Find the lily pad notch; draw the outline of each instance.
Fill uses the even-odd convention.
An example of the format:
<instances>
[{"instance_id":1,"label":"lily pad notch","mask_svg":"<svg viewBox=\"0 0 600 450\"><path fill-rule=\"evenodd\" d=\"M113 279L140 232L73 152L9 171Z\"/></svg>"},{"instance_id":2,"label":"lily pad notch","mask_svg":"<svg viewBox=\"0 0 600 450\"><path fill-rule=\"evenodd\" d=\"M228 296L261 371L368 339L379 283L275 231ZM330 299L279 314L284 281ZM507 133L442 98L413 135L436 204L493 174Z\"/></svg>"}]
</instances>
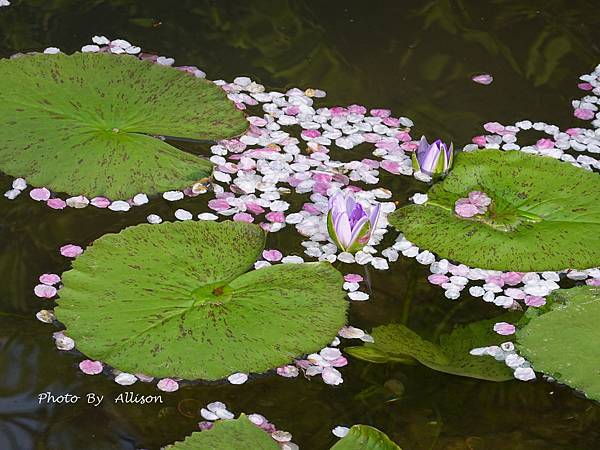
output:
<instances>
[{"instance_id":1,"label":"lily pad notch","mask_svg":"<svg viewBox=\"0 0 600 450\"><path fill-rule=\"evenodd\" d=\"M172 377L190 380L218 380L235 373L261 373L291 362L294 358L317 351L330 343L345 324L348 305L342 286L343 276L327 262L276 265L248 272L264 248L265 232L256 225L231 221L223 222L187 221L154 225L143 224L127 228L119 233L104 235L74 261L72 269L63 274L63 285L55 312L57 319L65 325L67 335L75 340L78 349L89 358L102 361L124 372L142 373L156 377Z\"/></svg>"},{"instance_id":2,"label":"lily pad notch","mask_svg":"<svg viewBox=\"0 0 600 450\"><path fill-rule=\"evenodd\" d=\"M0 60L0 77L3 81L3 88L0 92L0 170L15 177L24 177L28 183L71 195L104 196L113 199L128 199L139 193L154 194L171 190L181 190L212 174L212 165L208 160L177 149L155 136L166 136L202 140L218 140L238 136L247 130L248 124L243 113L236 108L221 88L209 81L195 77L178 70L126 55L113 55L105 53L76 53L72 55L58 54L38 54Z\"/></svg>"},{"instance_id":3,"label":"lily pad notch","mask_svg":"<svg viewBox=\"0 0 600 450\"><path fill-rule=\"evenodd\" d=\"M600 260L600 175L545 156L530 155L519 151L505 151L486 149L458 154L453 170L447 178L429 189L427 202L421 205L412 204L401 208L389 216L390 223L410 241L419 247L432 251L440 257L460 262L469 266L492 270L528 272L558 271L566 269L585 269L596 266ZM467 197L471 191L482 191L493 200L486 213L469 218L460 217L453 211L456 200Z\"/></svg>"}]
</instances>

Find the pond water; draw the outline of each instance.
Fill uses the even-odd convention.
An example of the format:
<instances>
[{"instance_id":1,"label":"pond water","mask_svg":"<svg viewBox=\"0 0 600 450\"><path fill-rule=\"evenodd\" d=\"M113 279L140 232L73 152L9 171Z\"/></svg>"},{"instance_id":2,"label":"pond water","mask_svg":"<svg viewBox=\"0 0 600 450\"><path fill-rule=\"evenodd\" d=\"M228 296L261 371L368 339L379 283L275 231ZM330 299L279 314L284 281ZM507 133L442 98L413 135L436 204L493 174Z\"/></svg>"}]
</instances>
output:
<instances>
[{"instance_id":1,"label":"pond water","mask_svg":"<svg viewBox=\"0 0 600 450\"><path fill-rule=\"evenodd\" d=\"M572 116L570 100L581 96L576 87L577 77L600 63L600 11L594 1L550 0L460 0L381 2L343 1L230 1L90 0L14 0L10 7L0 9L0 57L57 46L67 53L77 50L95 34L125 38L147 50L174 57L179 64L198 65L213 79L247 75L270 88L313 87L328 91L322 105L360 104L390 109L415 121L413 135L439 136L463 147L489 121L542 120L565 128L582 124ZM271 375L252 378L246 385L212 384L189 386L163 396L163 405L120 405L106 400L101 406L38 404L37 395L42 392L96 393L112 399L125 390L156 395L155 387L138 383L125 389L105 377L88 377L77 370L78 357L56 351L48 326L34 319L41 302L31 293L40 273L61 273L69 266L56 250L67 241L88 244L103 235L144 221L150 212L171 218L177 207L196 212L208 211L205 198L188 199L174 204L160 200L123 214L92 208L57 212L24 198L11 202L2 197L0 204L0 268L4 278L0 288L0 449L157 449L197 430L199 408L214 400L224 401L233 412L258 412L294 435L294 442L307 449L327 449L337 440L330 432L335 425L369 424L383 430L405 450L500 450L515 449L590 450L600 448L600 406L575 394L571 389L542 381L493 383L439 373L419 365L370 365L352 358L343 371L345 382L337 387L301 377L292 380ZM504 311L464 294L459 301L446 300L441 289L427 283L428 269L410 258L400 258L389 271L370 270L371 301L351 304L350 323L365 330L390 322L404 323L424 337L433 338L459 324L500 315ZM382 177L400 206L424 185L410 177ZM291 227L269 236L267 247L302 255L298 234ZM476 85L469 78L479 72L493 73L495 81L489 86ZM9 189L12 178L0 174L0 189ZM208 154L208 147L185 145L186 150Z\"/></svg>"}]
</instances>

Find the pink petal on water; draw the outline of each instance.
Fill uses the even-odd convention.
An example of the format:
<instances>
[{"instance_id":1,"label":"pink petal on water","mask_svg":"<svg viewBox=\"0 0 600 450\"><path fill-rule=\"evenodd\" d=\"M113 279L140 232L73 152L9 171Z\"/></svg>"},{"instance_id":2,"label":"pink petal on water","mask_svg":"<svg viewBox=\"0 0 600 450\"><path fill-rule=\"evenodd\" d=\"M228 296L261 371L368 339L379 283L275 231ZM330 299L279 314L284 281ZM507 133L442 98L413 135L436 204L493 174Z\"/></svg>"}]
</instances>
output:
<instances>
[{"instance_id":1,"label":"pink petal on water","mask_svg":"<svg viewBox=\"0 0 600 450\"><path fill-rule=\"evenodd\" d=\"M544 297L528 295L525 298L525 303L527 306L536 307L540 307L546 304L546 301Z\"/></svg>"},{"instance_id":2,"label":"pink petal on water","mask_svg":"<svg viewBox=\"0 0 600 450\"><path fill-rule=\"evenodd\" d=\"M48 285L54 285L60 282L61 281L61 277L59 275L55 274L42 274L39 278L40 283L42 283Z\"/></svg>"},{"instance_id":3,"label":"pink petal on water","mask_svg":"<svg viewBox=\"0 0 600 450\"><path fill-rule=\"evenodd\" d=\"M234 215L233 218L234 221L241 222L251 223L255 220L254 219L250 214L243 212L241 212Z\"/></svg>"},{"instance_id":4,"label":"pink petal on water","mask_svg":"<svg viewBox=\"0 0 600 450\"><path fill-rule=\"evenodd\" d=\"M450 278L445 275L441 274L433 274L429 276L428 277L428 281L433 284L438 285L440 285L448 282Z\"/></svg>"},{"instance_id":5,"label":"pink petal on water","mask_svg":"<svg viewBox=\"0 0 600 450\"><path fill-rule=\"evenodd\" d=\"M178 390L179 388L179 383L174 380L170 378L164 378L158 381L157 385L158 389L165 392L173 392Z\"/></svg>"},{"instance_id":6,"label":"pink petal on water","mask_svg":"<svg viewBox=\"0 0 600 450\"><path fill-rule=\"evenodd\" d=\"M524 275L524 273L518 272L506 272L501 275L501 276L505 283L511 286L517 285L521 282Z\"/></svg>"},{"instance_id":7,"label":"pink petal on water","mask_svg":"<svg viewBox=\"0 0 600 450\"><path fill-rule=\"evenodd\" d=\"M486 283L491 283L496 285L500 287L503 287L505 282L505 279L501 276L489 276L485 278Z\"/></svg>"},{"instance_id":8,"label":"pink petal on water","mask_svg":"<svg viewBox=\"0 0 600 450\"><path fill-rule=\"evenodd\" d=\"M274 249L267 249L269 250L264 250L262 253L263 258L267 261L274 262L280 261L283 257L282 253L278 250Z\"/></svg>"},{"instance_id":9,"label":"pink petal on water","mask_svg":"<svg viewBox=\"0 0 600 450\"><path fill-rule=\"evenodd\" d=\"M577 87L582 90L588 91L593 90L593 85L589 84L591 83L584 82L582 83L577 84Z\"/></svg>"},{"instance_id":10,"label":"pink petal on water","mask_svg":"<svg viewBox=\"0 0 600 450\"><path fill-rule=\"evenodd\" d=\"M484 85L488 85L492 83L493 81L493 77L489 74L480 74L472 77L472 81L476 82L476 83Z\"/></svg>"},{"instance_id":11,"label":"pink petal on water","mask_svg":"<svg viewBox=\"0 0 600 450\"><path fill-rule=\"evenodd\" d=\"M284 213L280 212L270 212L265 215L265 218L271 222L280 223L284 223L285 221L285 217Z\"/></svg>"},{"instance_id":12,"label":"pink petal on water","mask_svg":"<svg viewBox=\"0 0 600 450\"><path fill-rule=\"evenodd\" d=\"M33 200L40 201L47 201L50 197L51 194L49 190L45 188L35 188L30 191L30 196Z\"/></svg>"},{"instance_id":13,"label":"pink petal on water","mask_svg":"<svg viewBox=\"0 0 600 450\"><path fill-rule=\"evenodd\" d=\"M550 139L544 138L537 140L536 145L537 147L543 149L547 149L554 148L554 141Z\"/></svg>"},{"instance_id":14,"label":"pink petal on water","mask_svg":"<svg viewBox=\"0 0 600 450\"><path fill-rule=\"evenodd\" d=\"M59 198L51 198L53 199L48 199L46 203L48 207L49 207L53 209L60 210L64 209L67 205L67 203L63 200Z\"/></svg>"},{"instance_id":15,"label":"pink petal on water","mask_svg":"<svg viewBox=\"0 0 600 450\"><path fill-rule=\"evenodd\" d=\"M489 122L485 124L484 125L484 129L489 132L494 133L500 133L504 131L505 127L501 124L497 122Z\"/></svg>"},{"instance_id":16,"label":"pink petal on water","mask_svg":"<svg viewBox=\"0 0 600 450\"><path fill-rule=\"evenodd\" d=\"M371 109L370 114L373 116L382 118L386 118L390 116L391 115L391 111L388 109Z\"/></svg>"},{"instance_id":17,"label":"pink petal on water","mask_svg":"<svg viewBox=\"0 0 600 450\"><path fill-rule=\"evenodd\" d=\"M347 274L344 276L344 280L348 282L356 282L358 283L363 281L363 277L361 275L350 273L352 274Z\"/></svg>"},{"instance_id":18,"label":"pink petal on water","mask_svg":"<svg viewBox=\"0 0 600 450\"><path fill-rule=\"evenodd\" d=\"M299 373L299 371L297 367L291 365L287 365L285 366L279 367L275 370L279 376L290 378L297 377Z\"/></svg>"},{"instance_id":19,"label":"pink petal on water","mask_svg":"<svg viewBox=\"0 0 600 450\"><path fill-rule=\"evenodd\" d=\"M497 333L501 335L510 335L514 334L516 330L515 326L506 322L499 322L494 325L493 330Z\"/></svg>"},{"instance_id":20,"label":"pink petal on water","mask_svg":"<svg viewBox=\"0 0 600 450\"><path fill-rule=\"evenodd\" d=\"M88 359L80 362L79 367L82 372L88 375L95 375L101 373L103 369L103 364L99 361L93 361Z\"/></svg>"},{"instance_id":21,"label":"pink petal on water","mask_svg":"<svg viewBox=\"0 0 600 450\"><path fill-rule=\"evenodd\" d=\"M574 110L574 116L580 119L585 120L589 120L594 119L595 115L594 111L587 109L578 108Z\"/></svg>"},{"instance_id":22,"label":"pink petal on water","mask_svg":"<svg viewBox=\"0 0 600 450\"><path fill-rule=\"evenodd\" d=\"M203 431L210 430L213 426L214 425L213 422L206 421L202 421L198 423L198 425L199 429Z\"/></svg>"},{"instance_id":23,"label":"pink petal on water","mask_svg":"<svg viewBox=\"0 0 600 450\"><path fill-rule=\"evenodd\" d=\"M83 253L83 249L79 246L72 244L68 244L61 247L60 250L61 255L66 256L64 257L74 258L82 254Z\"/></svg>"},{"instance_id":24,"label":"pink petal on water","mask_svg":"<svg viewBox=\"0 0 600 450\"><path fill-rule=\"evenodd\" d=\"M586 280L586 284L590 286L600 286L600 278L593 278Z\"/></svg>"},{"instance_id":25,"label":"pink petal on water","mask_svg":"<svg viewBox=\"0 0 600 450\"><path fill-rule=\"evenodd\" d=\"M90 202L90 204L98 208L107 208L111 203L111 202L108 198L104 197L94 197Z\"/></svg>"},{"instance_id":26,"label":"pink petal on water","mask_svg":"<svg viewBox=\"0 0 600 450\"><path fill-rule=\"evenodd\" d=\"M387 160L383 160L380 164L381 168L393 174L400 174L400 165L398 162L394 161Z\"/></svg>"},{"instance_id":27,"label":"pink petal on water","mask_svg":"<svg viewBox=\"0 0 600 450\"><path fill-rule=\"evenodd\" d=\"M34 292L37 297L44 298L51 298L55 296L58 290L54 287L46 284L39 284L34 287Z\"/></svg>"},{"instance_id":28,"label":"pink petal on water","mask_svg":"<svg viewBox=\"0 0 600 450\"><path fill-rule=\"evenodd\" d=\"M480 135L472 138L472 142L476 144L481 147L483 147L487 144L485 136L481 135Z\"/></svg>"}]
</instances>

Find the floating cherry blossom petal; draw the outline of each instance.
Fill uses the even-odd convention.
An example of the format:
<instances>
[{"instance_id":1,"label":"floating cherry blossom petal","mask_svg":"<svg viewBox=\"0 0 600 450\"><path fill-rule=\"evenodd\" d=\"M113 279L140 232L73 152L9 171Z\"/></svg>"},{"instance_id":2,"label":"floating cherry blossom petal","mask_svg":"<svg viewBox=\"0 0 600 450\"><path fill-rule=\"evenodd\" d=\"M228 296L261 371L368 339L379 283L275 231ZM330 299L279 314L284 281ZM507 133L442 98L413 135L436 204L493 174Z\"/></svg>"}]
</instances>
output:
<instances>
[{"instance_id":1,"label":"floating cherry blossom petal","mask_svg":"<svg viewBox=\"0 0 600 450\"><path fill-rule=\"evenodd\" d=\"M472 77L472 81L476 82L476 83L484 85L488 85L492 83L493 81L493 77L489 74L483 73L485 74L480 74Z\"/></svg>"},{"instance_id":2,"label":"floating cherry blossom petal","mask_svg":"<svg viewBox=\"0 0 600 450\"><path fill-rule=\"evenodd\" d=\"M82 372L88 375L95 375L101 373L103 369L103 364L99 361L94 361L87 359L79 363L79 367Z\"/></svg>"},{"instance_id":3,"label":"floating cherry blossom petal","mask_svg":"<svg viewBox=\"0 0 600 450\"><path fill-rule=\"evenodd\" d=\"M61 281L61 277L59 275L55 274L42 274L39 278L40 283L42 283L48 285L53 285L57 284Z\"/></svg>"},{"instance_id":4,"label":"floating cherry blossom petal","mask_svg":"<svg viewBox=\"0 0 600 450\"><path fill-rule=\"evenodd\" d=\"M244 384L248 379L248 375L244 373L235 373L226 378L231 384L238 385Z\"/></svg>"},{"instance_id":5,"label":"floating cherry blossom petal","mask_svg":"<svg viewBox=\"0 0 600 450\"><path fill-rule=\"evenodd\" d=\"M34 287L34 292L37 297L44 298L48 298L46 299L52 298L57 294L57 290L55 287L47 285L48 284L39 284Z\"/></svg>"},{"instance_id":6,"label":"floating cherry blossom petal","mask_svg":"<svg viewBox=\"0 0 600 450\"><path fill-rule=\"evenodd\" d=\"M73 258L77 257L83 253L83 249L80 246L72 244L68 244L63 246L60 248L60 254L66 257Z\"/></svg>"},{"instance_id":7,"label":"floating cherry blossom petal","mask_svg":"<svg viewBox=\"0 0 600 450\"><path fill-rule=\"evenodd\" d=\"M52 199L48 199L46 203L48 207L49 207L56 210L61 210L67 207L67 202L59 198L50 198Z\"/></svg>"},{"instance_id":8,"label":"floating cherry blossom petal","mask_svg":"<svg viewBox=\"0 0 600 450\"><path fill-rule=\"evenodd\" d=\"M30 196L33 200L40 201L47 201L50 197L51 194L49 190L45 188L35 188L30 191Z\"/></svg>"},{"instance_id":9,"label":"floating cherry blossom petal","mask_svg":"<svg viewBox=\"0 0 600 450\"><path fill-rule=\"evenodd\" d=\"M157 386L159 390L166 392L174 392L178 390L179 386L178 382L170 378L164 378L158 381Z\"/></svg>"},{"instance_id":10,"label":"floating cherry blossom petal","mask_svg":"<svg viewBox=\"0 0 600 450\"><path fill-rule=\"evenodd\" d=\"M268 261L273 262L277 262L281 260L283 256L282 254L279 250L273 249L267 249L269 250L264 250L262 253L263 258Z\"/></svg>"},{"instance_id":11,"label":"floating cherry blossom petal","mask_svg":"<svg viewBox=\"0 0 600 450\"><path fill-rule=\"evenodd\" d=\"M500 322L495 324L493 328L495 332L501 335L510 335L515 333L516 329L514 325L504 322Z\"/></svg>"}]
</instances>

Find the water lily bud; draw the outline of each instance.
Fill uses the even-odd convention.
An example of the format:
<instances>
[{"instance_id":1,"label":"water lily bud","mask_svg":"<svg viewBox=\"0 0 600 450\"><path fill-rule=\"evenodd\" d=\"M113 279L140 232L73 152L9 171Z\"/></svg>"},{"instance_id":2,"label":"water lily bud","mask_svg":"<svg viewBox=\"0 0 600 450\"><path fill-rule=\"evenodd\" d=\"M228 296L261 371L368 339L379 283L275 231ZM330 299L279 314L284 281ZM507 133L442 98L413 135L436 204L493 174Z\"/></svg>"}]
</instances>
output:
<instances>
[{"instance_id":1,"label":"water lily bud","mask_svg":"<svg viewBox=\"0 0 600 450\"><path fill-rule=\"evenodd\" d=\"M424 136L421 139L417 148L412 154L413 167L415 171L419 171L431 177L437 177L446 175L452 166L454 158L454 150L452 142L449 147L439 139L429 144Z\"/></svg>"}]
</instances>

